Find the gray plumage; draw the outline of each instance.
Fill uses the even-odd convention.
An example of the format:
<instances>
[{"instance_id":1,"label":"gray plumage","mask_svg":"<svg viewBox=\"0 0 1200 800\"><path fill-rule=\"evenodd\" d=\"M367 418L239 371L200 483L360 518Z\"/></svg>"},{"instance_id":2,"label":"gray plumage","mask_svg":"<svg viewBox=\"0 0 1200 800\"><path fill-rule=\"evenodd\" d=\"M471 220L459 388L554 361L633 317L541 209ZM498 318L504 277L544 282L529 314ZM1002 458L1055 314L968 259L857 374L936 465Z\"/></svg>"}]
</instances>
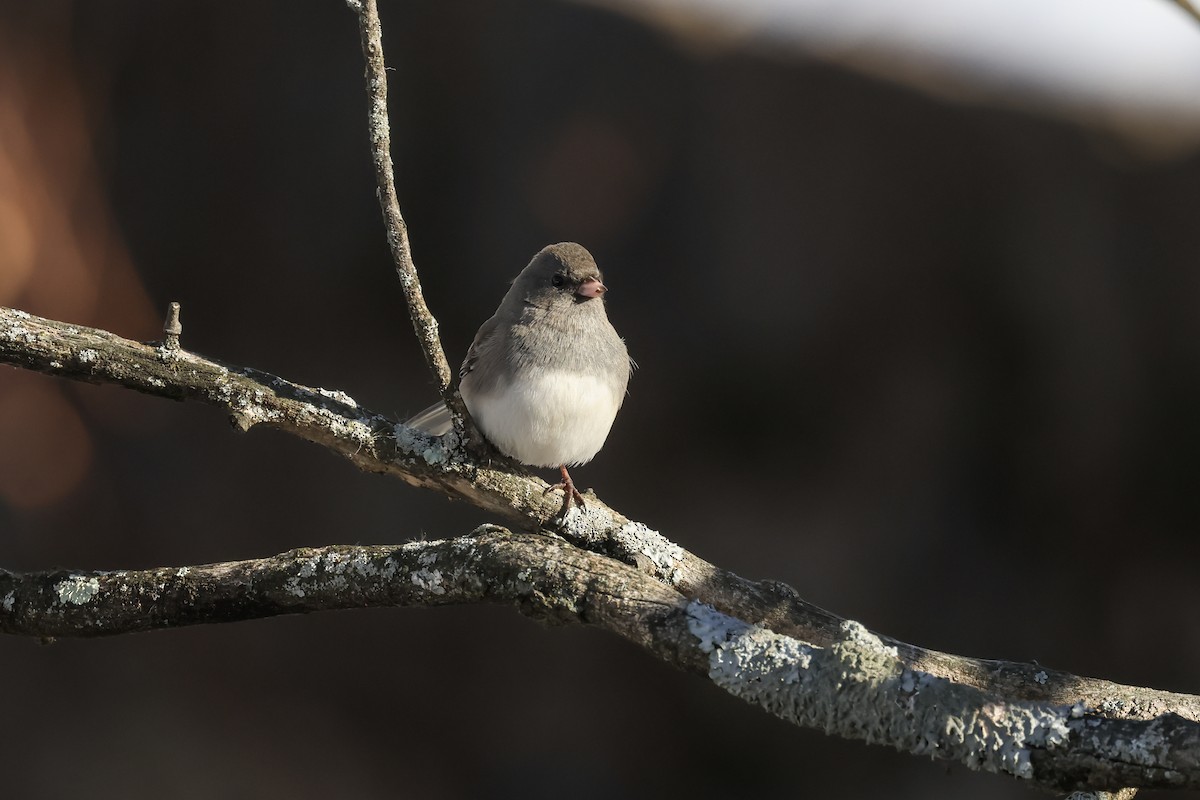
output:
<instances>
[{"instance_id":1,"label":"gray plumage","mask_svg":"<svg viewBox=\"0 0 1200 800\"><path fill-rule=\"evenodd\" d=\"M460 371L460 390L468 410L484 435L504 454L530 466L563 467L587 463L603 444L624 397L632 366L625 346L606 316L602 276L589 252L577 243L559 243L540 250L515 280L494 315L479 328ZM439 436L450 429L449 412L441 403L410 419L409 424ZM574 492L564 468L564 483Z\"/></svg>"}]
</instances>

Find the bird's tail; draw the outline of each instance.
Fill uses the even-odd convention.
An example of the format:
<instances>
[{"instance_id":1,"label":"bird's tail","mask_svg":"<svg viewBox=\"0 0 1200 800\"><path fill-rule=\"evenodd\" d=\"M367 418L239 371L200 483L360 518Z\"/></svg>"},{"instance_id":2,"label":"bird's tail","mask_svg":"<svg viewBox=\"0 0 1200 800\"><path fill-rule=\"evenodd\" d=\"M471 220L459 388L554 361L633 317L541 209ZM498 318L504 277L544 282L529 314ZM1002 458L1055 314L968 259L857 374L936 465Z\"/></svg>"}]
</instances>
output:
<instances>
[{"instance_id":1,"label":"bird's tail","mask_svg":"<svg viewBox=\"0 0 1200 800\"><path fill-rule=\"evenodd\" d=\"M438 403L409 418L405 423L433 436L441 436L450 431L452 424L451 413L444 403Z\"/></svg>"}]
</instances>

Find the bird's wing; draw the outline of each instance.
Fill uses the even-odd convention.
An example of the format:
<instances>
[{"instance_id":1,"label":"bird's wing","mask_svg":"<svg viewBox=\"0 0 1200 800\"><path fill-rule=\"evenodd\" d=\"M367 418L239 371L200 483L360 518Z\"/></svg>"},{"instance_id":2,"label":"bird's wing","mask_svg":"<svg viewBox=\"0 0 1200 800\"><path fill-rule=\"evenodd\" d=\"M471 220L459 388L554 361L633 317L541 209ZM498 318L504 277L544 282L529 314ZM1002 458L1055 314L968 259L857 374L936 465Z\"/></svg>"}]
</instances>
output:
<instances>
[{"instance_id":1,"label":"bird's wing","mask_svg":"<svg viewBox=\"0 0 1200 800\"><path fill-rule=\"evenodd\" d=\"M477 361L481 353L487 346L497 329L499 313L487 320L478 330L462 364L459 371L460 382L469 373L474 370Z\"/></svg>"},{"instance_id":2,"label":"bird's wing","mask_svg":"<svg viewBox=\"0 0 1200 800\"><path fill-rule=\"evenodd\" d=\"M449 432L452 426L452 416L445 404L438 402L407 420L406 424L432 435L440 436ZM480 327L459 370L460 381L474 369L481 352L487 349L488 344L497 328L497 316L492 316Z\"/></svg>"}]
</instances>

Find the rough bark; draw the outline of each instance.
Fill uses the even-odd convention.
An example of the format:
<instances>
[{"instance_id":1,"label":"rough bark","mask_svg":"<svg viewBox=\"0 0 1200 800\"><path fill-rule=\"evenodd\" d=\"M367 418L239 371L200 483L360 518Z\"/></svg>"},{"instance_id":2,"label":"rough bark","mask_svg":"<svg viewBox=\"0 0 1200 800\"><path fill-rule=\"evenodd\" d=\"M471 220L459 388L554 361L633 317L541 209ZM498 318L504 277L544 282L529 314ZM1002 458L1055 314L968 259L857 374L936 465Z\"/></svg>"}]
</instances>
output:
<instances>
[{"instance_id":1,"label":"rough bark","mask_svg":"<svg viewBox=\"0 0 1200 800\"><path fill-rule=\"evenodd\" d=\"M978 660L930 651L883 637L806 602L784 583L749 581L708 563L589 495L588 509L555 519L559 504L543 494L545 483L502 458L483 462L460 444L455 433L435 439L361 407L343 392L304 387L269 374L215 362L169 344L139 343L108 333L0 307L0 362L72 379L113 384L173 399L202 401L224 408L241 431L260 424L289 431L340 453L361 467L469 500L528 531L517 535L491 528L461 539L378 548L337 547L298 551L259 561L117 573L0 574L0 631L41 636L88 636L367 605L424 605L505 601L543 618L597 625L630 639L683 670L705 674L722 688L792 722L1031 780L1047 788L1113 790L1128 786L1199 787L1200 778L1200 698L1072 676L1034 665Z\"/></svg>"},{"instance_id":2,"label":"rough bark","mask_svg":"<svg viewBox=\"0 0 1200 800\"><path fill-rule=\"evenodd\" d=\"M426 606L486 602L512 604L530 616L554 622L585 624L611 631L686 672L706 676L726 691L795 724L1008 775L1053 788L1117 789L1131 785L1200 787L1200 724L1169 714L1147 721L1107 718L1082 706L1006 699L908 667L895 649L854 621L843 622L832 645L821 648L741 621L691 599L639 570L550 537L485 526L464 537L384 546L336 546L298 549L269 558L216 564L113 572L59 571L21 575L0 571L0 630L10 634L90 637L297 613L378 606Z\"/></svg>"}]
</instances>

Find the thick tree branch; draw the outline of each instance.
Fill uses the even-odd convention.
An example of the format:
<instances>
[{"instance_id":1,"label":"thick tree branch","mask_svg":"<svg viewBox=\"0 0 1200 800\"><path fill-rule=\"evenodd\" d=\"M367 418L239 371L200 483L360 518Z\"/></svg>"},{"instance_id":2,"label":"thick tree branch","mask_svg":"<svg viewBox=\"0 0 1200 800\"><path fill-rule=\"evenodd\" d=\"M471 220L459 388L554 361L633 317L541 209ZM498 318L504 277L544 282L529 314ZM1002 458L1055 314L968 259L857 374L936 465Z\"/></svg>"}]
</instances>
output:
<instances>
[{"instance_id":1,"label":"thick tree branch","mask_svg":"<svg viewBox=\"0 0 1200 800\"><path fill-rule=\"evenodd\" d=\"M546 536L514 533L487 525L466 537L393 546L338 546L296 550L270 558L208 565L119 572L51 572L20 575L0 571L0 631L45 637L92 636L346 608L499 602L516 605L526 614L556 622L587 624L614 632L682 670L706 676L721 688L792 723L868 742L884 742L910 753L930 756L1024 779L1049 788L1117 789L1126 786L1200 787L1200 725L1169 713L1148 721L1110 719L1082 707L1005 699L910 668L896 651L857 623L844 621L830 647L819 647L751 625L692 600L635 568Z\"/></svg>"},{"instance_id":2,"label":"thick tree branch","mask_svg":"<svg viewBox=\"0 0 1200 800\"><path fill-rule=\"evenodd\" d=\"M58 571L20 575L0 570L0 632L43 637L94 637L198 624L229 622L288 614L367 607L426 606L488 602L516 604L525 613L543 620L595 624L644 646L675 665L703 675L707 661L697 650L682 618L687 603L679 593L632 568L543 535L517 534L486 525L470 535L449 540L412 542L397 546L337 546L298 549L269 558L206 565L111 572ZM681 617L675 626L663 624L671 616Z\"/></svg>"},{"instance_id":3,"label":"thick tree branch","mask_svg":"<svg viewBox=\"0 0 1200 800\"><path fill-rule=\"evenodd\" d=\"M750 581L710 564L642 524L629 520L590 494L586 513L573 508L565 519L555 519L561 505L542 493L546 484L518 465L500 460L479 460L458 444L455 433L436 439L359 406L345 393L304 387L264 372L223 364L176 347L136 342L102 331L36 317L24 312L0 307L0 362L72 379L121 385L142 392L180 400L197 400L224 408L241 431L257 425L280 429L322 445L369 471L383 473L466 500L526 531L550 531L583 549L633 565L687 597L699 599L726 614L824 648L839 638L843 619L801 599L791 587L772 581ZM973 659L929 650L883 637L909 668L1015 700L1084 705L1116 718L1150 719L1167 712L1200 721L1200 697L1126 686L1021 663Z\"/></svg>"},{"instance_id":4,"label":"thick tree branch","mask_svg":"<svg viewBox=\"0 0 1200 800\"><path fill-rule=\"evenodd\" d=\"M78 380L118 384L146 393L183 400L198 400L225 408L241 431L260 424L296 434L341 454L365 470L393 475L411 483L464 499L527 530L548 529L586 549L636 565L690 597L696 597L733 616L824 647L836 639L842 619L802 600L789 586L770 581L752 582L711 565L640 523L632 522L590 495L587 512L573 509L565 520L554 519L560 505L542 493L546 484L513 463L481 463L458 445L453 433L439 440L360 407L344 393L304 387L263 372L223 364L183 350L130 341L109 333L39 318L0 307L0 361ZM888 640L917 669L1011 697L1067 704L1078 702L1135 718L1148 718L1167 710L1200 720L1200 699L1085 679L1031 665L967 659Z\"/></svg>"}]
</instances>

